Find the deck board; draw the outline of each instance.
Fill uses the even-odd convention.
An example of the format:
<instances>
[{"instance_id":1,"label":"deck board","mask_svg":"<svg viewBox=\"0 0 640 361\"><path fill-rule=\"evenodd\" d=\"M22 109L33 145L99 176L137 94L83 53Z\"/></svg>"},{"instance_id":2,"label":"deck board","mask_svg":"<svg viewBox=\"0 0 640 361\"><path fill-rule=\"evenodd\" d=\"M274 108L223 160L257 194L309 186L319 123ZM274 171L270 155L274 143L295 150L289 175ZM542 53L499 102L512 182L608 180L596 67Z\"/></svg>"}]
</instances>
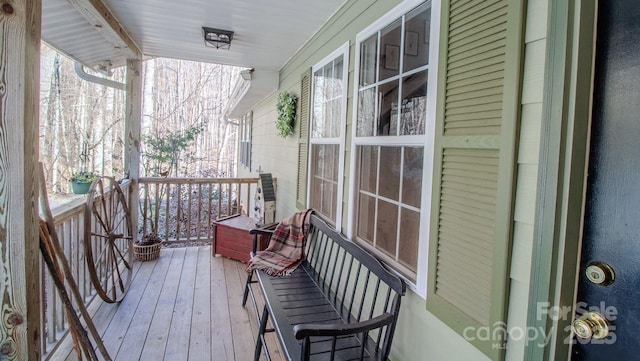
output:
<instances>
[{"instance_id":1,"label":"deck board","mask_svg":"<svg viewBox=\"0 0 640 361\"><path fill-rule=\"evenodd\" d=\"M141 357L141 360L157 360L162 359L168 342L170 328L172 324L172 318L175 313L183 311L175 308L182 269L185 264L185 258L186 248L178 248L174 250L171 260L170 269L162 286L162 290L160 294L146 339Z\"/></svg>"},{"instance_id":2,"label":"deck board","mask_svg":"<svg viewBox=\"0 0 640 361\"><path fill-rule=\"evenodd\" d=\"M196 361L209 359L212 352L212 335L211 331L212 327L211 316L211 303L204 300L211 300L211 264L210 260L211 256L210 250L198 246L197 265L194 290L194 299L190 333L188 360L192 361Z\"/></svg>"},{"instance_id":3,"label":"deck board","mask_svg":"<svg viewBox=\"0 0 640 361\"><path fill-rule=\"evenodd\" d=\"M172 252L163 252L162 256L158 259L152 262L144 262L154 264L154 269L148 280L137 309L130 323L130 325L123 336L123 341L119 348L117 353L110 355L116 360L134 360L139 359L143 349L145 340L152 320L156 304L169 269L172 257ZM133 280L132 287L137 287L139 283L144 283L143 279L137 277ZM142 263L136 262L136 266Z\"/></svg>"},{"instance_id":4,"label":"deck board","mask_svg":"<svg viewBox=\"0 0 640 361\"><path fill-rule=\"evenodd\" d=\"M216 354L221 361L231 361L236 360L233 345L231 323L231 316L229 310L229 304L223 259L210 257L211 265L211 338L212 342L211 347L211 354Z\"/></svg>"},{"instance_id":5,"label":"deck board","mask_svg":"<svg viewBox=\"0 0 640 361\"><path fill-rule=\"evenodd\" d=\"M250 323L251 316L246 310L240 307L241 301L240 297L243 291L243 283L239 276L235 260L224 258L224 264L225 276L227 283L227 291L229 303L229 315L237 322L233 322L231 326L234 351L237 360L252 360L254 352L255 339L252 335L251 321Z\"/></svg>"},{"instance_id":6,"label":"deck board","mask_svg":"<svg viewBox=\"0 0 640 361\"><path fill-rule=\"evenodd\" d=\"M134 278L125 298L120 304L108 304L98 300L91 305L97 330L102 334L107 349L114 360L187 360L244 361L253 359L257 326L253 309L248 303L246 309L241 306L242 294L246 276L244 264L225 258L211 256L211 247L164 248L159 259L146 262L135 262ZM53 356L52 360L76 360L68 339ZM272 360L281 361L282 357L275 337L272 333L268 338ZM262 310L263 302L257 291L258 305Z\"/></svg>"},{"instance_id":7,"label":"deck board","mask_svg":"<svg viewBox=\"0 0 640 361\"><path fill-rule=\"evenodd\" d=\"M178 290L169 330L168 341L165 351L165 359L179 361L188 361L190 339L191 335L192 313L194 305L194 298L195 282L197 273L198 247L187 247L182 272L178 286ZM196 266L189 267L185 265L194 262Z\"/></svg>"}]
</instances>

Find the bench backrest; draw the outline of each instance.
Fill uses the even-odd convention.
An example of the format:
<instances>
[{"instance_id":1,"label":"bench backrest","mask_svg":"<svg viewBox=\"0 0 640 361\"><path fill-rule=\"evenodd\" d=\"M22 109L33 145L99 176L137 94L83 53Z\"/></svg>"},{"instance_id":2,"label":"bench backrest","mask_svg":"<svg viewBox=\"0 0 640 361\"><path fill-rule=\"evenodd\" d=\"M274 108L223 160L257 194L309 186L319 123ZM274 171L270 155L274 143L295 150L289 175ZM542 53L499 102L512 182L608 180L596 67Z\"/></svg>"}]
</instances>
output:
<instances>
[{"instance_id":1,"label":"bench backrest","mask_svg":"<svg viewBox=\"0 0 640 361\"><path fill-rule=\"evenodd\" d=\"M389 353L400 307L401 296L405 294L406 287L405 282L388 270L373 256L351 241L347 240L316 215L312 213L310 222L311 227L305 241L305 257L306 261L303 266L313 275L318 285L345 319L351 322L365 321L388 312L394 316L392 324L369 336L376 342L375 346L381 355L380 359L385 360Z\"/></svg>"}]
</instances>

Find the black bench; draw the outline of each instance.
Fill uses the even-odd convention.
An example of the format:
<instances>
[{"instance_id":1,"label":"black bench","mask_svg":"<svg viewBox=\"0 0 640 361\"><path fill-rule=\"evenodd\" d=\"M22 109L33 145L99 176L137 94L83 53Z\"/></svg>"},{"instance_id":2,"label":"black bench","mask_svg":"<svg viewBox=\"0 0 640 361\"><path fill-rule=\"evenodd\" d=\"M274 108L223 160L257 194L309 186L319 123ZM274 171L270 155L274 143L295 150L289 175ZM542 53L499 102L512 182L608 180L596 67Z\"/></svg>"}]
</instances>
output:
<instances>
[{"instance_id":1,"label":"black bench","mask_svg":"<svg viewBox=\"0 0 640 361\"><path fill-rule=\"evenodd\" d=\"M404 281L384 268L378 260L358 246L340 235L316 215L312 213L309 232L305 241L303 264L289 277L272 277L261 271L256 271L248 276L243 302L244 307L249 293L252 297L254 308L258 311L250 284L258 282L265 300L265 305L260 320L255 352L255 360L259 359L263 346L265 350L265 356L270 360L264 336L265 332L276 332L286 360L387 360L396 325L401 300L406 288ZM269 234L273 231L257 229L252 231L256 240L258 234ZM274 329L267 329L267 323L270 318ZM258 281L253 280L254 273Z\"/></svg>"}]
</instances>

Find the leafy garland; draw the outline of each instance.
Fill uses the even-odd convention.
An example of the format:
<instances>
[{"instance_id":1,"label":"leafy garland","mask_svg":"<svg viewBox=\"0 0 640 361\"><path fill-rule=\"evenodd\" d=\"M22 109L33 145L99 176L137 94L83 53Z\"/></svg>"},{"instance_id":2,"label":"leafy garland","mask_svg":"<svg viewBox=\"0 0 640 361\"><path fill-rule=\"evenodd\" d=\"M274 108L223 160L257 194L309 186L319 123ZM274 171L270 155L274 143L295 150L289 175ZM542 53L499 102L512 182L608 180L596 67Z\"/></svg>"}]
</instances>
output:
<instances>
[{"instance_id":1,"label":"leafy garland","mask_svg":"<svg viewBox=\"0 0 640 361\"><path fill-rule=\"evenodd\" d=\"M295 114L296 114L296 103L297 99L295 95L285 91L279 94L278 98L277 107L278 117L276 123L276 127L279 135L284 138L292 134L293 134Z\"/></svg>"}]
</instances>

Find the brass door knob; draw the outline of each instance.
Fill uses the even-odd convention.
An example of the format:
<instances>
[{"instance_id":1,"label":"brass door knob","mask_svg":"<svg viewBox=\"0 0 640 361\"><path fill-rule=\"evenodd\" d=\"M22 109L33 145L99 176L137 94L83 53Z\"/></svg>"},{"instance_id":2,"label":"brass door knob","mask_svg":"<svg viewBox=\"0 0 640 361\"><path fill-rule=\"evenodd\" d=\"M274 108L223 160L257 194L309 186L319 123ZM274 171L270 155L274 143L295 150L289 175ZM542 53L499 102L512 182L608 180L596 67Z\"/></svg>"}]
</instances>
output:
<instances>
[{"instance_id":1,"label":"brass door knob","mask_svg":"<svg viewBox=\"0 0 640 361\"><path fill-rule=\"evenodd\" d=\"M607 337L609 333L609 327L605 318L601 315L599 313L590 311L591 312L586 312L574 321L572 325L572 329L576 336L583 339L603 339Z\"/></svg>"}]
</instances>

